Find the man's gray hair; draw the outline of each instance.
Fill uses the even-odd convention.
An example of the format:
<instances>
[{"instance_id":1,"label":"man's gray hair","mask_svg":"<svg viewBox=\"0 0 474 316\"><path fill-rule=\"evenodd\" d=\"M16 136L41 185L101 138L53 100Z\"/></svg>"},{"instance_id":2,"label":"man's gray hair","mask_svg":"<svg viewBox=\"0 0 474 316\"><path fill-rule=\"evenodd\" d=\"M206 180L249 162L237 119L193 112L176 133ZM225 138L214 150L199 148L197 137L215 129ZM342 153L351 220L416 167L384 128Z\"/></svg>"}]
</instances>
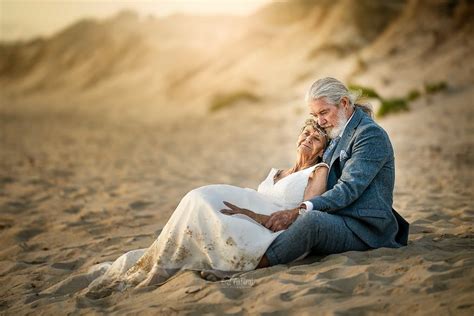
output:
<instances>
[{"instance_id":1,"label":"man's gray hair","mask_svg":"<svg viewBox=\"0 0 474 316\"><path fill-rule=\"evenodd\" d=\"M319 99L325 98L328 103L338 106L343 97L346 97L352 107L359 107L370 116L373 117L373 112L372 108L370 104L360 104L356 103L361 95L361 91L349 91L343 83L336 79L331 77L327 77L315 81L311 86L305 97L306 104Z\"/></svg>"}]
</instances>

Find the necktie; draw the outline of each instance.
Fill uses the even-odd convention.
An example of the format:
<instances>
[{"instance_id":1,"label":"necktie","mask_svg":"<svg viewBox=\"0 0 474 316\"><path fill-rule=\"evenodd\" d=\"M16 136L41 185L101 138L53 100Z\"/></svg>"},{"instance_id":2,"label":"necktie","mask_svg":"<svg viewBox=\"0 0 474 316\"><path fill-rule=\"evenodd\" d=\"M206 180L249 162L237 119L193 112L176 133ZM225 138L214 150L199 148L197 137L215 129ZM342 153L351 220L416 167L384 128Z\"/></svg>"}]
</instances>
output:
<instances>
[{"instance_id":1,"label":"necktie","mask_svg":"<svg viewBox=\"0 0 474 316\"><path fill-rule=\"evenodd\" d=\"M324 152L323 157L323 162L329 164L332 157L334 151L341 137L339 136L338 136L332 140L331 141L329 145Z\"/></svg>"}]
</instances>

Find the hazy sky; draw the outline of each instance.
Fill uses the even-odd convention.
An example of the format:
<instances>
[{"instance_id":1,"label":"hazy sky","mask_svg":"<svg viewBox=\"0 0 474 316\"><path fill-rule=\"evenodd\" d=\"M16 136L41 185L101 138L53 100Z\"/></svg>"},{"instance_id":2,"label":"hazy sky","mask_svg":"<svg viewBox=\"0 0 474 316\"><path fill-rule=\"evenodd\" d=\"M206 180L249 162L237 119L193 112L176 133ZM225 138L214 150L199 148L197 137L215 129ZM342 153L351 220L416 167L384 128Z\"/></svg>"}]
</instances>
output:
<instances>
[{"instance_id":1,"label":"hazy sky","mask_svg":"<svg viewBox=\"0 0 474 316\"><path fill-rule=\"evenodd\" d=\"M248 15L270 0L139 0L135 1L129 0L16 0L0 0L0 40L6 40L27 39L39 35L50 35L80 18L89 17L107 17L123 9L132 9L144 16L151 14L155 16L162 16L177 13L205 14L226 13L238 15Z\"/></svg>"}]
</instances>

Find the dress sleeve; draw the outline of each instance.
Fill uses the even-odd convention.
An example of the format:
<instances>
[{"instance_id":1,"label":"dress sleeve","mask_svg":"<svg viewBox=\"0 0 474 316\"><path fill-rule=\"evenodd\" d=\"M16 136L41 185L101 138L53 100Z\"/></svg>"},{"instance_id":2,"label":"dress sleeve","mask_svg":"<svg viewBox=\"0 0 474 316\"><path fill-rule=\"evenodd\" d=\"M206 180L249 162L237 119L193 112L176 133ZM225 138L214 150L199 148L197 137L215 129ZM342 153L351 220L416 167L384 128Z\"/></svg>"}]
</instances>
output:
<instances>
[{"instance_id":1,"label":"dress sleeve","mask_svg":"<svg viewBox=\"0 0 474 316\"><path fill-rule=\"evenodd\" d=\"M260 183L257 189L258 192L261 192L265 190L265 186L266 188L269 184L269 183L273 184L273 178L278 169L272 168L271 169L269 173L265 179Z\"/></svg>"},{"instance_id":2,"label":"dress sleeve","mask_svg":"<svg viewBox=\"0 0 474 316\"><path fill-rule=\"evenodd\" d=\"M316 164L314 168L314 170L315 170L321 167L325 167L329 169L329 165L326 163L323 162Z\"/></svg>"}]
</instances>

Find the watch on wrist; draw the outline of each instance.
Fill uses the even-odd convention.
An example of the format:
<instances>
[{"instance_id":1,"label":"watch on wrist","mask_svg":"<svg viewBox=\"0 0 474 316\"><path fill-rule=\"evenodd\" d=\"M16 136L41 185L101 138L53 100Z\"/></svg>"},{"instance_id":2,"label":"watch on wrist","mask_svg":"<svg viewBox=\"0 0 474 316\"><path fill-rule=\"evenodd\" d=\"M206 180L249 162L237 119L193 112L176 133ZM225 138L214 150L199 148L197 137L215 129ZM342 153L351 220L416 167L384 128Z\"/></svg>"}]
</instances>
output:
<instances>
[{"instance_id":1,"label":"watch on wrist","mask_svg":"<svg viewBox=\"0 0 474 316\"><path fill-rule=\"evenodd\" d=\"M300 206L298 210L298 213L299 215L303 215L307 213L308 211L306 208L306 206Z\"/></svg>"}]
</instances>

